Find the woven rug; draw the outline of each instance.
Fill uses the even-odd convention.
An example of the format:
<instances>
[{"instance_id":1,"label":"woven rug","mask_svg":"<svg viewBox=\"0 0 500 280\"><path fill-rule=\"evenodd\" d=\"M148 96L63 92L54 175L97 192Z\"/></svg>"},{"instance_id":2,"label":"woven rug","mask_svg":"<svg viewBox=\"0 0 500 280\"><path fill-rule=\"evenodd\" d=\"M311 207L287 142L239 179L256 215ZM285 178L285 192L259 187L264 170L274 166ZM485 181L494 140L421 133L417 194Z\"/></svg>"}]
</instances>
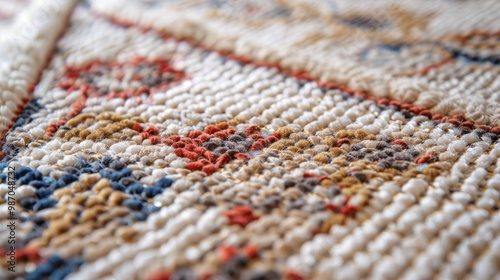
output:
<instances>
[{"instance_id":1,"label":"woven rug","mask_svg":"<svg viewBox=\"0 0 500 280\"><path fill-rule=\"evenodd\" d=\"M500 0L435 1L385 0L251 0L146 0L0 0L0 279L147 279L152 280L229 279L262 280L269 279L500 279Z\"/></svg>"}]
</instances>

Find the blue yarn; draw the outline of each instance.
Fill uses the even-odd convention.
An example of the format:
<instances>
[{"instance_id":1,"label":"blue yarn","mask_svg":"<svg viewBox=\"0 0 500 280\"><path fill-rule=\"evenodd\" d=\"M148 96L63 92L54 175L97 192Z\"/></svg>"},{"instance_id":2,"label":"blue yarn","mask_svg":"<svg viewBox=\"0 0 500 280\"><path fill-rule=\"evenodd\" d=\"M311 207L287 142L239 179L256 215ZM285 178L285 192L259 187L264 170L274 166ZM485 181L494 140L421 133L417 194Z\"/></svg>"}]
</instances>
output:
<instances>
[{"instance_id":1,"label":"blue yarn","mask_svg":"<svg viewBox=\"0 0 500 280\"><path fill-rule=\"evenodd\" d=\"M69 166L67 167L66 168L65 166L64 171L71 174L76 174L81 170L75 167Z\"/></svg>"},{"instance_id":2,"label":"blue yarn","mask_svg":"<svg viewBox=\"0 0 500 280\"><path fill-rule=\"evenodd\" d=\"M122 162L118 160L115 160L109 164L109 167L116 170L120 170L124 168L125 168L125 164Z\"/></svg>"},{"instance_id":3,"label":"blue yarn","mask_svg":"<svg viewBox=\"0 0 500 280\"><path fill-rule=\"evenodd\" d=\"M50 196L53 192L52 190L45 188L41 188L36 191L36 194L39 199L40 198L44 198Z\"/></svg>"},{"instance_id":4,"label":"blue yarn","mask_svg":"<svg viewBox=\"0 0 500 280\"><path fill-rule=\"evenodd\" d=\"M162 178L158 180L155 186L159 187L163 189L170 187L171 187L174 181L172 179L168 178Z\"/></svg>"},{"instance_id":5,"label":"blue yarn","mask_svg":"<svg viewBox=\"0 0 500 280\"><path fill-rule=\"evenodd\" d=\"M125 168L119 171L114 171L102 170L99 172L101 175L101 177L104 177L111 180L112 181L118 181L123 178L126 177L130 176L132 174L132 170L127 168Z\"/></svg>"},{"instance_id":6,"label":"blue yarn","mask_svg":"<svg viewBox=\"0 0 500 280\"><path fill-rule=\"evenodd\" d=\"M73 182L78 181L78 176L71 174L66 174L62 176L60 176L62 177L58 180L64 182L65 184L66 185L67 185Z\"/></svg>"},{"instance_id":7,"label":"blue yarn","mask_svg":"<svg viewBox=\"0 0 500 280\"><path fill-rule=\"evenodd\" d=\"M18 127L22 126L22 125L30 123L32 119L31 115L39 111L39 110L43 107L39 104L37 99L34 99L24 106L24 108L22 112L18 117L12 129L13 130Z\"/></svg>"},{"instance_id":8,"label":"blue yarn","mask_svg":"<svg viewBox=\"0 0 500 280\"><path fill-rule=\"evenodd\" d=\"M109 179L116 182L117 181L118 181L122 178L124 177L122 173L118 171L112 171L111 170Z\"/></svg>"},{"instance_id":9,"label":"blue yarn","mask_svg":"<svg viewBox=\"0 0 500 280\"><path fill-rule=\"evenodd\" d=\"M123 185L117 182L111 182L111 187L115 190L122 191L123 193L126 189Z\"/></svg>"},{"instance_id":10,"label":"blue yarn","mask_svg":"<svg viewBox=\"0 0 500 280\"><path fill-rule=\"evenodd\" d=\"M458 49L448 48L450 47L445 47L447 50L451 52L453 57L456 58L461 58L465 61L469 63L490 63L494 65L496 65L500 64L500 58L497 57L499 56L491 56L481 57L476 55L472 55L462 51Z\"/></svg>"},{"instance_id":11,"label":"blue yarn","mask_svg":"<svg viewBox=\"0 0 500 280\"><path fill-rule=\"evenodd\" d=\"M37 280L42 279L46 276L50 274L53 270L54 269L52 265L50 263L46 262L47 263L43 263L37 266L35 270L30 273L27 274L25 279L28 280Z\"/></svg>"},{"instance_id":12,"label":"blue yarn","mask_svg":"<svg viewBox=\"0 0 500 280\"><path fill-rule=\"evenodd\" d=\"M34 180L36 181L31 181L27 184L34 187L38 189L43 188L50 186L50 184L48 184L42 181L38 181Z\"/></svg>"},{"instance_id":13,"label":"blue yarn","mask_svg":"<svg viewBox=\"0 0 500 280\"><path fill-rule=\"evenodd\" d=\"M48 262L45 262L37 267L36 271L41 275L45 276L50 274L53 270L54 269L52 264Z\"/></svg>"},{"instance_id":14,"label":"blue yarn","mask_svg":"<svg viewBox=\"0 0 500 280\"><path fill-rule=\"evenodd\" d=\"M55 180L50 177L43 177L42 181L48 185L52 184Z\"/></svg>"},{"instance_id":15,"label":"blue yarn","mask_svg":"<svg viewBox=\"0 0 500 280\"><path fill-rule=\"evenodd\" d=\"M17 180L16 183L18 185L25 185L31 181L35 179L31 172L28 172L28 173Z\"/></svg>"},{"instance_id":16,"label":"blue yarn","mask_svg":"<svg viewBox=\"0 0 500 280\"><path fill-rule=\"evenodd\" d=\"M25 185L29 183L30 181L42 179L43 176L42 176L41 172L34 170L36 171L29 171L15 182L19 185Z\"/></svg>"},{"instance_id":17,"label":"blue yarn","mask_svg":"<svg viewBox=\"0 0 500 280\"><path fill-rule=\"evenodd\" d=\"M68 267L63 267L56 270L50 275L49 280L62 280L74 270Z\"/></svg>"},{"instance_id":18,"label":"blue yarn","mask_svg":"<svg viewBox=\"0 0 500 280\"><path fill-rule=\"evenodd\" d=\"M76 268L80 266L85 262L82 258L75 257L68 260L66 265L73 268Z\"/></svg>"},{"instance_id":19,"label":"blue yarn","mask_svg":"<svg viewBox=\"0 0 500 280\"><path fill-rule=\"evenodd\" d=\"M27 174L27 173L32 171L32 169L28 167L24 166L23 166L19 168L15 171L16 178L20 178Z\"/></svg>"},{"instance_id":20,"label":"blue yarn","mask_svg":"<svg viewBox=\"0 0 500 280\"><path fill-rule=\"evenodd\" d=\"M35 204L36 204L37 200L35 197L24 197L26 198L22 198L18 201L24 209L32 209Z\"/></svg>"},{"instance_id":21,"label":"blue yarn","mask_svg":"<svg viewBox=\"0 0 500 280\"><path fill-rule=\"evenodd\" d=\"M118 221L123 225L129 225L133 224L133 221L129 218L119 218Z\"/></svg>"},{"instance_id":22,"label":"blue yarn","mask_svg":"<svg viewBox=\"0 0 500 280\"><path fill-rule=\"evenodd\" d=\"M58 201L54 199L44 198L43 198L38 201L37 201L33 207L33 210L37 212L44 209L52 207L57 204Z\"/></svg>"},{"instance_id":23,"label":"blue yarn","mask_svg":"<svg viewBox=\"0 0 500 280\"><path fill-rule=\"evenodd\" d=\"M132 170L128 168L126 168L122 169L121 171L118 171L122 174L122 178L125 177L131 176L132 174Z\"/></svg>"},{"instance_id":24,"label":"blue yarn","mask_svg":"<svg viewBox=\"0 0 500 280\"><path fill-rule=\"evenodd\" d=\"M30 217L30 221L31 221L36 224L36 225L41 226L46 224L46 220L42 217L34 215L33 215L31 216Z\"/></svg>"},{"instance_id":25,"label":"blue yarn","mask_svg":"<svg viewBox=\"0 0 500 280\"><path fill-rule=\"evenodd\" d=\"M155 187L150 187L144 188L143 192L142 193L145 197L150 198L155 197L157 195L162 193L163 191L163 189L159 187L153 186Z\"/></svg>"},{"instance_id":26,"label":"blue yarn","mask_svg":"<svg viewBox=\"0 0 500 280\"><path fill-rule=\"evenodd\" d=\"M83 173L92 174L97 172L95 171L94 170L94 169L90 167L86 167L84 168L80 170L79 170L78 174L85 174Z\"/></svg>"},{"instance_id":27,"label":"blue yarn","mask_svg":"<svg viewBox=\"0 0 500 280\"><path fill-rule=\"evenodd\" d=\"M54 182L50 185L49 189L53 191L64 187L67 185L64 181L60 180Z\"/></svg>"},{"instance_id":28,"label":"blue yarn","mask_svg":"<svg viewBox=\"0 0 500 280\"><path fill-rule=\"evenodd\" d=\"M133 216L136 220L140 221L142 221L146 220L147 216L144 213L140 212L135 212L134 214L133 212Z\"/></svg>"},{"instance_id":29,"label":"blue yarn","mask_svg":"<svg viewBox=\"0 0 500 280\"><path fill-rule=\"evenodd\" d=\"M18 127L22 125L26 122L27 119L24 117L21 116L19 117L18 118L14 125L16 127Z\"/></svg>"},{"instance_id":30,"label":"blue yarn","mask_svg":"<svg viewBox=\"0 0 500 280\"><path fill-rule=\"evenodd\" d=\"M416 170L421 171L427 167L429 165L427 164L420 164L422 165L418 165L416 168Z\"/></svg>"},{"instance_id":31,"label":"blue yarn","mask_svg":"<svg viewBox=\"0 0 500 280\"><path fill-rule=\"evenodd\" d=\"M109 165L113 160L113 158L108 156L107 156L103 158L102 157L101 162L104 166L109 167Z\"/></svg>"},{"instance_id":32,"label":"blue yarn","mask_svg":"<svg viewBox=\"0 0 500 280\"><path fill-rule=\"evenodd\" d=\"M80 169L91 166L89 162L85 159L81 157L78 157L73 165L75 168Z\"/></svg>"},{"instance_id":33,"label":"blue yarn","mask_svg":"<svg viewBox=\"0 0 500 280\"><path fill-rule=\"evenodd\" d=\"M102 178L110 179L111 175L111 172L107 170L103 169L99 171L99 175L100 174Z\"/></svg>"},{"instance_id":34,"label":"blue yarn","mask_svg":"<svg viewBox=\"0 0 500 280\"><path fill-rule=\"evenodd\" d=\"M132 177L123 177L123 178L119 180L119 183L123 185L124 186L128 186L138 181Z\"/></svg>"},{"instance_id":35,"label":"blue yarn","mask_svg":"<svg viewBox=\"0 0 500 280\"><path fill-rule=\"evenodd\" d=\"M6 161L1 161L0 164L0 172L4 171L2 170L4 169L8 166L8 162Z\"/></svg>"},{"instance_id":36,"label":"blue yarn","mask_svg":"<svg viewBox=\"0 0 500 280\"><path fill-rule=\"evenodd\" d=\"M41 180L43 179L43 175L40 171L36 170L32 170L34 171L32 172L34 177L35 177L36 180Z\"/></svg>"},{"instance_id":37,"label":"blue yarn","mask_svg":"<svg viewBox=\"0 0 500 280\"><path fill-rule=\"evenodd\" d=\"M125 200L124 200L122 204L124 206L129 208L133 210L139 211L141 210L143 206L141 201L133 198L129 198Z\"/></svg>"},{"instance_id":38,"label":"blue yarn","mask_svg":"<svg viewBox=\"0 0 500 280\"><path fill-rule=\"evenodd\" d=\"M55 266L59 266L63 264L64 263L64 259L60 256L58 255L54 255L50 257L47 261L51 264Z\"/></svg>"},{"instance_id":39,"label":"blue yarn","mask_svg":"<svg viewBox=\"0 0 500 280\"><path fill-rule=\"evenodd\" d=\"M80 258L72 258L68 260L64 259L58 255L55 255L50 257L47 261L37 266L35 270L27 274L25 279L32 280L44 279L55 280L61 280L63 279L72 272L78 269L84 262L84 260Z\"/></svg>"},{"instance_id":40,"label":"blue yarn","mask_svg":"<svg viewBox=\"0 0 500 280\"><path fill-rule=\"evenodd\" d=\"M141 194L145 188L138 183L134 183L130 185L127 188L126 192L130 194Z\"/></svg>"},{"instance_id":41,"label":"blue yarn","mask_svg":"<svg viewBox=\"0 0 500 280\"><path fill-rule=\"evenodd\" d=\"M144 205L143 204L142 213L143 213L147 216L148 216L152 213L159 211L161 208L149 203Z\"/></svg>"},{"instance_id":42,"label":"blue yarn","mask_svg":"<svg viewBox=\"0 0 500 280\"><path fill-rule=\"evenodd\" d=\"M91 164L91 168L95 171L93 172L98 172L104 168L105 167L101 164L103 163L97 162L95 162Z\"/></svg>"}]
</instances>

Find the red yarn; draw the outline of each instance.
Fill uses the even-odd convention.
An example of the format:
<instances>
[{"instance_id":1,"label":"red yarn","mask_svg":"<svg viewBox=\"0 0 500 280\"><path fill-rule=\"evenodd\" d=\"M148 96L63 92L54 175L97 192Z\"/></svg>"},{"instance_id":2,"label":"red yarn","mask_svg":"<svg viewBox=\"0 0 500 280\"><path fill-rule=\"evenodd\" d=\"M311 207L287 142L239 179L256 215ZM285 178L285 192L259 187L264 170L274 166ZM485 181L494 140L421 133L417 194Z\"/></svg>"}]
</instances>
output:
<instances>
[{"instance_id":1,"label":"red yarn","mask_svg":"<svg viewBox=\"0 0 500 280\"><path fill-rule=\"evenodd\" d=\"M188 135L189 138L196 138L202 134L202 131L198 130L193 130L195 131L190 131Z\"/></svg>"},{"instance_id":2,"label":"red yarn","mask_svg":"<svg viewBox=\"0 0 500 280\"><path fill-rule=\"evenodd\" d=\"M258 256L258 250L257 246L248 244L250 245L245 246L245 248L243 250L244 255L245 255L249 258L254 258Z\"/></svg>"},{"instance_id":3,"label":"red yarn","mask_svg":"<svg viewBox=\"0 0 500 280\"><path fill-rule=\"evenodd\" d=\"M350 142L351 141L347 138L341 138L343 139L339 139L337 142L337 146L339 147L343 145L344 144L349 144Z\"/></svg>"},{"instance_id":4,"label":"red yarn","mask_svg":"<svg viewBox=\"0 0 500 280\"><path fill-rule=\"evenodd\" d=\"M202 170L202 169L204 166L205 165L199 162L191 162L189 163L184 167L187 169L191 171Z\"/></svg>"},{"instance_id":5,"label":"red yarn","mask_svg":"<svg viewBox=\"0 0 500 280\"><path fill-rule=\"evenodd\" d=\"M158 135L159 131L159 129L155 127L151 126L149 126L145 129L145 133L146 132L152 135Z\"/></svg>"},{"instance_id":6,"label":"red yarn","mask_svg":"<svg viewBox=\"0 0 500 280\"><path fill-rule=\"evenodd\" d=\"M242 153L238 153L233 156L237 159L246 161L247 160L251 158L247 155Z\"/></svg>"},{"instance_id":7,"label":"red yarn","mask_svg":"<svg viewBox=\"0 0 500 280\"><path fill-rule=\"evenodd\" d=\"M226 246L222 245L218 247L218 255L222 262L227 262L232 259L232 258L238 254L238 250L236 247L230 246Z\"/></svg>"},{"instance_id":8,"label":"red yarn","mask_svg":"<svg viewBox=\"0 0 500 280\"><path fill-rule=\"evenodd\" d=\"M259 126L255 125L251 125L247 127L245 131L246 131L247 134L253 134L254 132L258 132L262 129Z\"/></svg>"},{"instance_id":9,"label":"red yarn","mask_svg":"<svg viewBox=\"0 0 500 280\"><path fill-rule=\"evenodd\" d=\"M217 171L218 168L217 167L215 164L208 164L210 165L205 165L202 169L203 173L204 172L208 175L210 175L216 171Z\"/></svg>"},{"instance_id":10,"label":"red yarn","mask_svg":"<svg viewBox=\"0 0 500 280\"><path fill-rule=\"evenodd\" d=\"M341 210L340 213L347 216L351 216L355 214L357 212L357 208L355 206L351 205L346 205L348 206L344 206Z\"/></svg>"},{"instance_id":11,"label":"red yarn","mask_svg":"<svg viewBox=\"0 0 500 280\"><path fill-rule=\"evenodd\" d=\"M180 141L176 142L170 145L174 148L183 148L185 147L185 143L184 143Z\"/></svg>"},{"instance_id":12,"label":"red yarn","mask_svg":"<svg viewBox=\"0 0 500 280\"><path fill-rule=\"evenodd\" d=\"M393 141L392 140L391 145L401 145L405 147L408 147L408 145L404 140L398 139Z\"/></svg>"},{"instance_id":13,"label":"red yarn","mask_svg":"<svg viewBox=\"0 0 500 280\"><path fill-rule=\"evenodd\" d=\"M205 128L205 132L209 134L213 134L221 130L218 127L214 125L210 125Z\"/></svg>"},{"instance_id":14,"label":"red yarn","mask_svg":"<svg viewBox=\"0 0 500 280\"><path fill-rule=\"evenodd\" d=\"M152 145L155 145L160 143L160 138L157 136L153 136L148 139L150 140Z\"/></svg>"},{"instance_id":15,"label":"red yarn","mask_svg":"<svg viewBox=\"0 0 500 280\"><path fill-rule=\"evenodd\" d=\"M132 129L138 132L142 132L143 131L142 126L138 123L134 123L136 124L132 125Z\"/></svg>"},{"instance_id":16,"label":"red yarn","mask_svg":"<svg viewBox=\"0 0 500 280\"><path fill-rule=\"evenodd\" d=\"M285 279L290 280L304 280L302 274L294 270L287 269L284 273Z\"/></svg>"},{"instance_id":17,"label":"red yarn","mask_svg":"<svg viewBox=\"0 0 500 280\"><path fill-rule=\"evenodd\" d=\"M251 222L255 220L259 219L259 216L253 215L253 210L251 207L247 206L237 206L230 210L225 212L224 215L225 216L229 219L230 224L239 225L242 227L244 227Z\"/></svg>"},{"instance_id":18,"label":"red yarn","mask_svg":"<svg viewBox=\"0 0 500 280\"><path fill-rule=\"evenodd\" d=\"M422 164L426 163L432 159L433 157L433 156L428 154L423 156L422 156L418 158L417 158L415 162L418 164Z\"/></svg>"},{"instance_id":19,"label":"red yarn","mask_svg":"<svg viewBox=\"0 0 500 280\"><path fill-rule=\"evenodd\" d=\"M216 159L216 163L219 168L224 166L226 164L231 160L231 158L229 154L226 153L220 156Z\"/></svg>"},{"instance_id":20,"label":"red yarn","mask_svg":"<svg viewBox=\"0 0 500 280\"><path fill-rule=\"evenodd\" d=\"M180 148L177 149L173 152L179 157L183 157L184 153L184 149Z\"/></svg>"},{"instance_id":21,"label":"red yarn","mask_svg":"<svg viewBox=\"0 0 500 280\"><path fill-rule=\"evenodd\" d=\"M250 135L249 135L245 138L250 139L252 139L257 140L262 139L265 137L259 134L252 134Z\"/></svg>"},{"instance_id":22,"label":"red yarn","mask_svg":"<svg viewBox=\"0 0 500 280\"><path fill-rule=\"evenodd\" d=\"M162 272L157 272L153 274L148 277L148 280L169 280L171 276L172 275L168 272L164 271Z\"/></svg>"}]
</instances>

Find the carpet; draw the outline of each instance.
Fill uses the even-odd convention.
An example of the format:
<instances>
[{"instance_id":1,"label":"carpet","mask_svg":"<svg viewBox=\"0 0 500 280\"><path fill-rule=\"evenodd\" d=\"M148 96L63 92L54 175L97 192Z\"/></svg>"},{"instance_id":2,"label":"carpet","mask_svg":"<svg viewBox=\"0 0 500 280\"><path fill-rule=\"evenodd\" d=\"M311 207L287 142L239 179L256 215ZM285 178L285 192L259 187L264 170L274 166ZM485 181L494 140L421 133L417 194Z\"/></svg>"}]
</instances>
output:
<instances>
[{"instance_id":1,"label":"carpet","mask_svg":"<svg viewBox=\"0 0 500 280\"><path fill-rule=\"evenodd\" d=\"M0 228L0 279L147 279L151 280L206 279L500 279L500 2L495 0L460 1L362 0L240 0L88 0L0 0Z\"/></svg>"}]
</instances>

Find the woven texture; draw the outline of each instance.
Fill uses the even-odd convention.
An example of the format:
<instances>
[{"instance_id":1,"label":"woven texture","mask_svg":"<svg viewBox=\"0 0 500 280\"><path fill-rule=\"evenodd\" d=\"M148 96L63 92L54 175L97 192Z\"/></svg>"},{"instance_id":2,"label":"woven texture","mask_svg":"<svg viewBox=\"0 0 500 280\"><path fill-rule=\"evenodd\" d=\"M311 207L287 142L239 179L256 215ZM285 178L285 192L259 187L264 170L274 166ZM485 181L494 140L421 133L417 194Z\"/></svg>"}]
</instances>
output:
<instances>
[{"instance_id":1,"label":"woven texture","mask_svg":"<svg viewBox=\"0 0 500 280\"><path fill-rule=\"evenodd\" d=\"M500 2L496 0L469 1L273 0L211 1L97 0L48 0L40 1L0 1L0 227L0 279L148 279L152 280L197 279L500 279Z\"/></svg>"}]
</instances>

